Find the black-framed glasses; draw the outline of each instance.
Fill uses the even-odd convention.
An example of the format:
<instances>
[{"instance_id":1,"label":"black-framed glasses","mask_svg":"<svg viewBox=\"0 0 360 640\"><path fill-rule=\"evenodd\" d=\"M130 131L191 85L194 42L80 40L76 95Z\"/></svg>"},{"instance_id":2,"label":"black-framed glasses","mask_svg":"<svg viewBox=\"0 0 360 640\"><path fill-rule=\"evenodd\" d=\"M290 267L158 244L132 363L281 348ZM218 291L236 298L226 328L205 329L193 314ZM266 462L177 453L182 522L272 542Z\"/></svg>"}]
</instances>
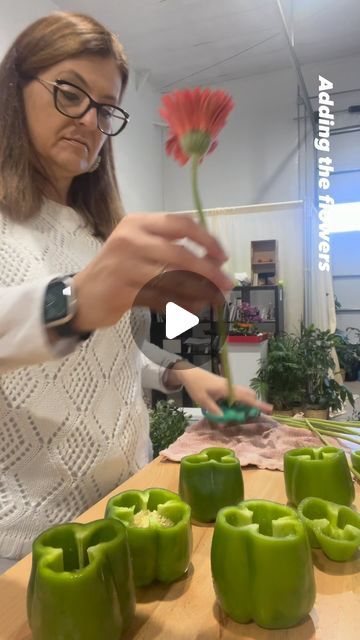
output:
<instances>
[{"instance_id":1,"label":"black-framed glasses","mask_svg":"<svg viewBox=\"0 0 360 640\"><path fill-rule=\"evenodd\" d=\"M84 116L90 109L95 108L97 115L97 127L103 133L109 136L116 136L125 128L130 119L129 114L121 108L110 104L100 103L96 101L84 90L72 82L63 80L50 81L37 77L32 78L37 80L46 87L51 84L55 108L62 114L68 117L76 119Z\"/></svg>"}]
</instances>

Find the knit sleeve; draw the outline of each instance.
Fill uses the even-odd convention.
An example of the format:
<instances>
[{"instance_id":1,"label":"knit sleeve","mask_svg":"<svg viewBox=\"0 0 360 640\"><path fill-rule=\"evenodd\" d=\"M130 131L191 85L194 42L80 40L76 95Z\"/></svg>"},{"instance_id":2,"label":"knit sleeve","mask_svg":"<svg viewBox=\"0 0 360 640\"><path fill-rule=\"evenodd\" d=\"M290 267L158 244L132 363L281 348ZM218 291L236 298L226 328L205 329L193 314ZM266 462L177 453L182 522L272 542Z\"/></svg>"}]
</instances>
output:
<instances>
[{"instance_id":1,"label":"knit sleeve","mask_svg":"<svg viewBox=\"0 0 360 640\"><path fill-rule=\"evenodd\" d=\"M0 287L0 372L6 371L55 359L69 354L76 348L78 341L74 338L59 340L56 345L50 345L42 318L44 296L46 288L53 276L46 275L33 282L27 282L20 285L8 287Z\"/></svg>"},{"instance_id":2,"label":"knit sleeve","mask_svg":"<svg viewBox=\"0 0 360 640\"><path fill-rule=\"evenodd\" d=\"M165 393L173 392L182 389L182 384L175 388L168 388L164 383L164 375L168 366L182 359L181 357L173 353L168 352L145 340L142 346L142 352L141 356L142 360L142 386L145 388L156 389Z\"/></svg>"}]
</instances>

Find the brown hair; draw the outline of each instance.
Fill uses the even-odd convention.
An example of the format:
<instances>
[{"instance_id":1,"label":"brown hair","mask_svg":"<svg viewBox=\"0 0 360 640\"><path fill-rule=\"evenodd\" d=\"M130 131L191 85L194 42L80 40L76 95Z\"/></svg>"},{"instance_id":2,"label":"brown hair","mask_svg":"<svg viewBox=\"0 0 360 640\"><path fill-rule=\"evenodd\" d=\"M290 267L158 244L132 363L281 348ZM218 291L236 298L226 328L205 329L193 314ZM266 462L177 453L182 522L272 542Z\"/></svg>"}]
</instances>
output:
<instances>
[{"instance_id":1,"label":"brown hair","mask_svg":"<svg viewBox=\"0 0 360 640\"><path fill-rule=\"evenodd\" d=\"M80 14L58 12L38 20L29 26L18 36L0 64L0 203L7 215L13 219L22 221L33 216L40 210L44 196L44 186L47 180L37 167L35 151L31 143L26 122L23 97L24 78L34 76L65 59L86 54L114 58L117 62L122 81L121 97L128 81L128 69L122 46L113 34L91 17ZM121 218L123 210L117 184L111 140L109 137L102 146L100 167L94 172L80 175L73 179L70 189L67 204L77 209L91 225L96 235L106 238Z\"/></svg>"}]
</instances>

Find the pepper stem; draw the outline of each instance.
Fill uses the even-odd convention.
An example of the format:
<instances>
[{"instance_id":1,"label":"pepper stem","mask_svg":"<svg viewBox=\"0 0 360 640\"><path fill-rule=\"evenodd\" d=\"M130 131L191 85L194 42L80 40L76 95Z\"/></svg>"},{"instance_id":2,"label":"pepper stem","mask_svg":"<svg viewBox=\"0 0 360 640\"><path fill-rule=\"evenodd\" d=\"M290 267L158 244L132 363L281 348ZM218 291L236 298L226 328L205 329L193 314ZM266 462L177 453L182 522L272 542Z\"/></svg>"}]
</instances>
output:
<instances>
[{"instance_id":1,"label":"pepper stem","mask_svg":"<svg viewBox=\"0 0 360 640\"><path fill-rule=\"evenodd\" d=\"M220 341L222 345L220 355L224 377L226 378L228 385L228 398L229 406L233 405L235 401L235 396L233 387L232 376L228 355L227 342L226 343L227 333L223 315L223 308L220 304L216 309L217 313L217 319L218 329L220 337ZM198 214L200 223L206 230L207 228L206 221L198 188L198 167L200 159L198 155L192 155L192 188L194 201Z\"/></svg>"}]
</instances>

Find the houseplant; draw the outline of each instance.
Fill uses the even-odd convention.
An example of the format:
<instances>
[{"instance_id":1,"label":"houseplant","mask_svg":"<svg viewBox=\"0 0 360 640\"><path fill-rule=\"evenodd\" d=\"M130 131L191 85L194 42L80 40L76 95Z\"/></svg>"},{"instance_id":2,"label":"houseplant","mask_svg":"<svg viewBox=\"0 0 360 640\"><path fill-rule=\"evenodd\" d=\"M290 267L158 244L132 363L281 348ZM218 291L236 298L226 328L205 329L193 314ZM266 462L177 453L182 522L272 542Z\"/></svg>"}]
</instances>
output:
<instances>
[{"instance_id":1,"label":"houseplant","mask_svg":"<svg viewBox=\"0 0 360 640\"><path fill-rule=\"evenodd\" d=\"M348 399L353 408L354 400L352 394L345 386L338 383L331 375L335 370L335 364L333 353L337 343L337 335L327 330L321 330L312 324L306 327L302 324L298 347L299 360L302 364L303 380L303 403L306 408L305 415L314 417L314 412L320 417L328 418L329 410L336 411L341 409L344 402Z\"/></svg>"},{"instance_id":2,"label":"houseplant","mask_svg":"<svg viewBox=\"0 0 360 640\"><path fill-rule=\"evenodd\" d=\"M340 370L342 369L345 375L345 379L349 381L353 381L357 379L358 371L360 367L360 343L351 343L346 335L336 333L336 342L335 346L339 362Z\"/></svg>"},{"instance_id":3,"label":"houseplant","mask_svg":"<svg viewBox=\"0 0 360 640\"><path fill-rule=\"evenodd\" d=\"M345 386L338 383L331 375L335 368L335 363L332 354L337 341L337 336L329 331L323 331L312 325L306 327L302 324L300 335L287 334L269 339L269 349L267 361L262 363L255 378L251 381L252 388L263 398L273 403L275 413L287 411L288 415L292 414L292 409L304 409L307 416L327 418L330 409L334 411L341 409L344 402L348 399L351 405L355 406L352 394Z\"/></svg>"},{"instance_id":4,"label":"houseplant","mask_svg":"<svg viewBox=\"0 0 360 640\"><path fill-rule=\"evenodd\" d=\"M281 336L270 338L268 346L268 353L267 360L261 364L256 377L251 380L251 387L258 393L261 398L266 399L274 405L275 413L286 412L291 416L293 407L300 405L302 396L303 374L302 363L299 357L299 351L298 338L290 334L285 334Z\"/></svg>"},{"instance_id":5,"label":"houseplant","mask_svg":"<svg viewBox=\"0 0 360 640\"><path fill-rule=\"evenodd\" d=\"M188 423L188 419L182 409L177 407L173 401L162 400L157 403L155 408L150 411L150 436L153 448L153 454L154 458L158 456L160 451L171 445L179 436L183 434Z\"/></svg>"}]
</instances>

